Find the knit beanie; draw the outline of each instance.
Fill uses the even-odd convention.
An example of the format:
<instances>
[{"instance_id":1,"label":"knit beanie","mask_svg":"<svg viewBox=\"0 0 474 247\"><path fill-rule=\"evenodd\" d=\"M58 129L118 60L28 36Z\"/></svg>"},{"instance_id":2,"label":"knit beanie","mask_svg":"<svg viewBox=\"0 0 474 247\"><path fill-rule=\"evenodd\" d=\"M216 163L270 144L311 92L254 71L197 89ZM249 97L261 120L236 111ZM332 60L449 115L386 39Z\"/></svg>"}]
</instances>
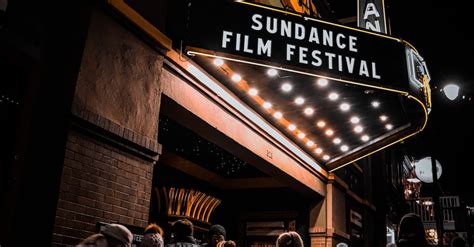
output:
<instances>
[{"instance_id":1,"label":"knit beanie","mask_svg":"<svg viewBox=\"0 0 474 247\"><path fill-rule=\"evenodd\" d=\"M212 237L214 235L220 235L224 236L225 239L226 237L226 232L225 228L221 225L217 224L211 226L208 233L209 237Z\"/></svg>"},{"instance_id":2,"label":"knit beanie","mask_svg":"<svg viewBox=\"0 0 474 247\"><path fill-rule=\"evenodd\" d=\"M121 243L127 246L131 246L131 244L133 239L133 235L125 226L118 224L107 224L109 225L105 225L101 232L104 235L113 238L117 240Z\"/></svg>"}]
</instances>

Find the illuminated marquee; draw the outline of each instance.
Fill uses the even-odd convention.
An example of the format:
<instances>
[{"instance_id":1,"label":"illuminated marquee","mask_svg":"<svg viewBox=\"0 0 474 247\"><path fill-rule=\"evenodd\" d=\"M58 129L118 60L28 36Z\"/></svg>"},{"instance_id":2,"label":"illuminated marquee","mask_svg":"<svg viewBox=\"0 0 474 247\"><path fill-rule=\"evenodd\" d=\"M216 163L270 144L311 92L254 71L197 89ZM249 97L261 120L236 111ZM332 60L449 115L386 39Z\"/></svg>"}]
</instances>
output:
<instances>
[{"instance_id":1,"label":"illuminated marquee","mask_svg":"<svg viewBox=\"0 0 474 247\"><path fill-rule=\"evenodd\" d=\"M409 87L406 83L408 77L406 61L406 44L398 39L322 21L296 14L289 14L277 11L270 11L265 8L257 8L249 4L230 4L219 6L220 11L209 15L202 14L209 10L204 3L193 6L189 23L189 29L185 39L190 55L194 51L255 62L305 72L336 79L400 90L405 90Z\"/></svg>"},{"instance_id":2,"label":"illuminated marquee","mask_svg":"<svg viewBox=\"0 0 474 247\"><path fill-rule=\"evenodd\" d=\"M185 54L189 55L197 66L187 65L188 72L236 110L267 133L279 145L303 162L319 170L321 165L331 171L337 169L417 134L426 126L430 104L429 77L424 61L409 44L399 39L381 34L331 23L279 9L245 2L232 3L202 0L179 8L172 12L175 18L167 28L175 46L179 43ZM151 16L153 8L140 0L127 0L131 7L120 0L109 0L114 7L131 20L150 36L172 50L170 40L163 39L163 35L141 16ZM270 126L246 107L250 107L273 126ZM179 20L186 20L181 26ZM234 91L232 96L227 89Z\"/></svg>"}]
</instances>

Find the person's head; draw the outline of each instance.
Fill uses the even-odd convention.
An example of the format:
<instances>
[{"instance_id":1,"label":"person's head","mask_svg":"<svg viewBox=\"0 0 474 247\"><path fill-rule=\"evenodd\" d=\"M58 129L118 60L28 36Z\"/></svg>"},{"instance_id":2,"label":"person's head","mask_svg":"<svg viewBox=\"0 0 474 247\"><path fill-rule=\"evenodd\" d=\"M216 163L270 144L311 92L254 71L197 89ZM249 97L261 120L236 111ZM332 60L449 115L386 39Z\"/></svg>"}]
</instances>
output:
<instances>
[{"instance_id":1,"label":"person's head","mask_svg":"<svg viewBox=\"0 0 474 247\"><path fill-rule=\"evenodd\" d=\"M302 239L298 233L293 231L291 231L289 232L283 233L279 235L278 239L276 241L276 247L304 247Z\"/></svg>"},{"instance_id":2,"label":"person's head","mask_svg":"<svg viewBox=\"0 0 474 247\"><path fill-rule=\"evenodd\" d=\"M125 226L118 224L109 224L104 226L104 228L99 232L106 237L109 246L113 246L130 247L133 239L133 235Z\"/></svg>"},{"instance_id":3,"label":"person's head","mask_svg":"<svg viewBox=\"0 0 474 247\"><path fill-rule=\"evenodd\" d=\"M236 247L236 243L233 241L231 240L225 241L226 240L218 242L216 246L219 247Z\"/></svg>"},{"instance_id":4,"label":"person's head","mask_svg":"<svg viewBox=\"0 0 474 247\"><path fill-rule=\"evenodd\" d=\"M424 227L420 217L417 214L409 213L402 217L399 225L398 232L398 237L397 246L406 247L414 246L418 247L427 245Z\"/></svg>"},{"instance_id":5,"label":"person's head","mask_svg":"<svg viewBox=\"0 0 474 247\"><path fill-rule=\"evenodd\" d=\"M143 247L163 247L164 245L163 237L162 237L164 233L161 227L154 223L150 223L144 230L144 235L141 242L140 246Z\"/></svg>"},{"instance_id":6,"label":"person's head","mask_svg":"<svg viewBox=\"0 0 474 247\"><path fill-rule=\"evenodd\" d=\"M144 233L144 234L153 233L157 233L162 236L164 235L164 232L162 228L158 225L154 223L149 224L146 228L145 226Z\"/></svg>"},{"instance_id":7,"label":"person's head","mask_svg":"<svg viewBox=\"0 0 474 247\"><path fill-rule=\"evenodd\" d=\"M208 234L208 239L210 246L216 246L218 242L225 241L226 235L226 231L224 227L218 224L215 224L210 227Z\"/></svg>"},{"instance_id":8,"label":"person's head","mask_svg":"<svg viewBox=\"0 0 474 247\"><path fill-rule=\"evenodd\" d=\"M451 243L451 247L465 247L466 245L465 240L463 238L459 237L456 237L452 239Z\"/></svg>"},{"instance_id":9,"label":"person's head","mask_svg":"<svg viewBox=\"0 0 474 247\"><path fill-rule=\"evenodd\" d=\"M182 219L175 221L172 226L172 231L174 234L174 239L178 241L181 239L182 239L186 238L190 236L192 237L193 235L193 226L192 222L186 219Z\"/></svg>"}]
</instances>

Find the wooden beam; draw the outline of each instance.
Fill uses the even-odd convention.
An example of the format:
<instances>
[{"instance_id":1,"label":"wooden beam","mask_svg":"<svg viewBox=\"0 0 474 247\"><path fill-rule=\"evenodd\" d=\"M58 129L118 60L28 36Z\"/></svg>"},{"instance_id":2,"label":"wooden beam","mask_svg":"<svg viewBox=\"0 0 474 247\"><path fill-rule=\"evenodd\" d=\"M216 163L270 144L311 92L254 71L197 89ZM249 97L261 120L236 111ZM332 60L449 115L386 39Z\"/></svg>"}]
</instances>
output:
<instances>
[{"instance_id":1,"label":"wooden beam","mask_svg":"<svg viewBox=\"0 0 474 247\"><path fill-rule=\"evenodd\" d=\"M246 178L225 178L199 165L180 156L173 153L167 152L165 149L160 157L159 162L163 164L174 168L180 171L204 181L206 181L211 184L222 189L245 189L268 188L276 188L287 187L288 185L274 178L270 177Z\"/></svg>"}]
</instances>

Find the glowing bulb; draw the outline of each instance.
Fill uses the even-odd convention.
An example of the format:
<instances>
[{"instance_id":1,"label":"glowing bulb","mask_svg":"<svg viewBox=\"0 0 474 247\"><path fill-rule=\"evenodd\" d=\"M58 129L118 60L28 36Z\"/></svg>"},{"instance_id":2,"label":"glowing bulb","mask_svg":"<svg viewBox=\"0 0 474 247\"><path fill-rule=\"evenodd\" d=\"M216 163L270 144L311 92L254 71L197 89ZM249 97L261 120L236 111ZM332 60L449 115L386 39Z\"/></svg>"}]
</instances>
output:
<instances>
[{"instance_id":1,"label":"glowing bulb","mask_svg":"<svg viewBox=\"0 0 474 247\"><path fill-rule=\"evenodd\" d=\"M389 130L393 129L393 125L391 124L386 124L385 126L387 130Z\"/></svg>"},{"instance_id":2,"label":"glowing bulb","mask_svg":"<svg viewBox=\"0 0 474 247\"><path fill-rule=\"evenodd\" d=\"M235 82L239 82L242 78L239 74L233 74L231 79Z\"/></svg>"},{"instance_id":3,"label":"glowing bulb","mask_svg":"<svg viewBox=\"0 0 474 247\"><path fill-rule=\"evenodd\" d=\"M357 125L354 129L355 132L357 133L361 133L363 131L363 127L359 125Z\"/></svg>"},{"instance_id":4,"label":"glowing bulb","mask_svg":"<svg viewBox=\"0 0 474 247\"><path fill-rule=\"evenodd\" d=\"M320 154L324 151L320 148L316 148L315 151L316 154Z\"/></svg>"},{"instance_id":5,"label":"glowing bulb","mask_svg":"<svg viewBox=\"0 0 474 247\"><path fill-rule=\"evenodd\" d=\"M348 111L350 109L350 105L347 103L343 103L340 105L340 109L343 111Z\"/></svg>"},{"instance_id":6,"label":"glowing bulb","mask_svg":"<svg viewBox=\"0 0 474 247\"><path fill-rule=\"evenodd\" d=\"M319 86L324 87L328 85L328 80L323 78L320 79L319 78L317 82Z\"/></svg>"},{"instance_id":7,"label":"glowing bulb","mask_svg":"<svg viewBox=\"0 0 474 247\"><path fill-rule=\"evenodd\" d=\"M249 89L249 95L254 96L256 96L258 94L258 90L254 88L250 88L252 89Z\"/></svg>"},{"instance_id":8,"label":"glowing bulb","mask_svg":"<svg viewBox=\"0 0 474 247\"><path fill-rule=\"evenodd\" d=\"M277 75L278 73L279 72L275 69L272 68L268 70L267 73L268 75L272 77Z\"/></svg>"},{"instance_id":9,"label":"glowing bulb","mask_svg":"<svg viewBox=\"0 0 474 247\"><path fill-rule=\"evenodd\" d=\"M339 138L335 138L333 141L333 143L338 144L342 143L341 142L341 139Z\"/></svg>"},{"instance_id":10,"label":"glowing bulb","mask_svg":"<svg viewBox=\"0 0 474 247\"><path fill-rule=\"evenodd\" d=\"M304 113L307 115L311 115L315 112L314 111L311 107L307 107L306 109L305 107Z\"/></svg>"},{"instance_id":11,"label":"glowing bulb","mask_svg":"<svg viewBox=\"0 0 474 247\"><path fill-rule=\"evenodd\" d=\"M365 142L369 140L370 139L368 135L363 135L361 138L361 140Z\"/></svg>"},{"instance_id":12,"label":"glowing bulb","mask_svg":"<svg viewBox=\"0 0 474 247\"><path fill-rule=\"evenodd\" d=\"M283 116L282 113L277 111L278 112L276 112L272 115L277 119L283 118L281 117Z\"/></svg>"},{"instance_id":13,"label":"glowing bulb","mask_svg":"<svg viewBox=\"0 0 474 247\"><path fill-rule=\"evenodd\" d=\"M294 131L296 129L296 125L292 124L289 124L288 128L290 131Z\"/></svg>"},{"instance_id":14,"label":"glowing bulb","mask_svg":"<svg viewBox=\"0 0 474 247\"><path fill-rule=\"evenodd\" d=\"M388 118L386 115L381 115L380 118L381 121L385 122Z\"/></svg>"},{"instance_id":15,"label":"glowing bulb","mask_svg":"<svg viewBox=\"0 0 474 247\"><path fill-rule=\"evenodd\" d=\"M314 145L314 142L310 140L305 144L309 147L310 147Z\"/></svg>"},{"instance_id":16,"label":"glowing bulb","mask_svg":"<svg viewBox=\"0 0 474 247\"><path fill-rule=\"evenodd\" d=\"M292 90L292 85L288 83L283 83L285 84L282 84L281 88L284 92L288 92Z\"/></svg>"},{"instance_id":17,"label":"glowing bulb","mask_svg":"<svg viewBox=\"0 0 474 247\"><path fill-rule=\"evenodd\" d=\"M445 94L447 98L451 100L455 100L458 96L459 95L459 91L460 87L458 85L452 84L447 84L443 89Z\"/></svg>"},{"instance_id":18,"label":"glowing bulb","mask_svg":"<svg viewBox=\"0 0 474 247\"><path fill-rule=\"evenodd\" d=\"M325 127L326 123L323 121L318 121L317 124L317 126L321 128Z\"/></svg>"},{"instance_id":19,"label":"glowing bulb","mask_svg":"<svg viewBox=\"0 0 474 247\"><path fill-rule=\"evenodd\" d=\"M371 104L374 108L378 108L380 106L380 102L378 101L372 101Z\"/></svg>"},{"instance_id":20,"label":"glowing bulb","mask_svg":"<svg viewBox=\"0 0 474 247\"><path fill-rule=\"evenodd\" d=\"M333 92L329 94L329 99L333 101L337 100L339 97L340 96L336 93Z\"/></svg>"},{"instance_id":21,"label":"glowing bulb","mask_svg":"<svg viewBox=\"0 0 474 247\"><path fill-rule=\"evenodd\" d=\"M305 101L302 97L298 97L295 99L295 103L298 105L302 105Z\"/></svg>"},{"instance_id":22,"label":"glowing bulb","mask_svg":"<svg viewBox=\"0 0 474 247\"><path fill-rule=\"evenodd\" d=\"M297 136L301 139L303 139L305 136L306 135L302 132L300 132Z\"/></svg>"},{"instance_id":23,"label":"glowing bulb","mask_svg":"<svg viewBox=\"0 0 474 247\"><path fill-rule=\"evenodd\" d=\"M272 104L269 102L264 102L263 107L266 109L268 109L272 107Z\"/></svg>"},{"instance_id":24,"label":"glowing bulb","mask_svg":"<svg viewBox=\"0 0 474 247\"><path fill-rule=\"evenodd\" d=\"M327 161L328 160L330 159L330 156L326 155L325 156L324 154L323 159Z\"/></svg>"},{"instance_id":25,"label":"glowing bulb","mask_svg":"<svg viewBox=\"0 0 474 247\"><path fill-rule=\"evenodd\" d=\"M225 62L221 59L218 58L214 59L214 64L217 66L222 66L224 63Z\"/></svg>"},{"instance_id":26,"label":"glowing bulb","mask_svg":"<svg viewBox=\"0 0 474 247\"><path fill-rule=\"evenodd\" d=\"M331 129L329 129L325 131L325 134L328 136L332 136L334 133L335 132Z\"/></svg>"},{"instance_id":27,"label":"glowing bulb","mask_svg":"<svg viewBox=\"0 0 474 247\"><path fill-rule=\"evenodd\" d=\"M349 149L347 145L343 145L340 147L341 151L345 152L349 150L347 149Z\"/></svg>"},{"instance_id":28,"label":"glowing bulb","mask_svg":"<svg viewBox=\"0 0 474 247\"><path fill-rule=\"evenodd\" d=\"M354 124L356 124L360 122L360 119L358 117L354 116L355 117L351 117L350 122Z\"/></svg>"}]
</instances>

